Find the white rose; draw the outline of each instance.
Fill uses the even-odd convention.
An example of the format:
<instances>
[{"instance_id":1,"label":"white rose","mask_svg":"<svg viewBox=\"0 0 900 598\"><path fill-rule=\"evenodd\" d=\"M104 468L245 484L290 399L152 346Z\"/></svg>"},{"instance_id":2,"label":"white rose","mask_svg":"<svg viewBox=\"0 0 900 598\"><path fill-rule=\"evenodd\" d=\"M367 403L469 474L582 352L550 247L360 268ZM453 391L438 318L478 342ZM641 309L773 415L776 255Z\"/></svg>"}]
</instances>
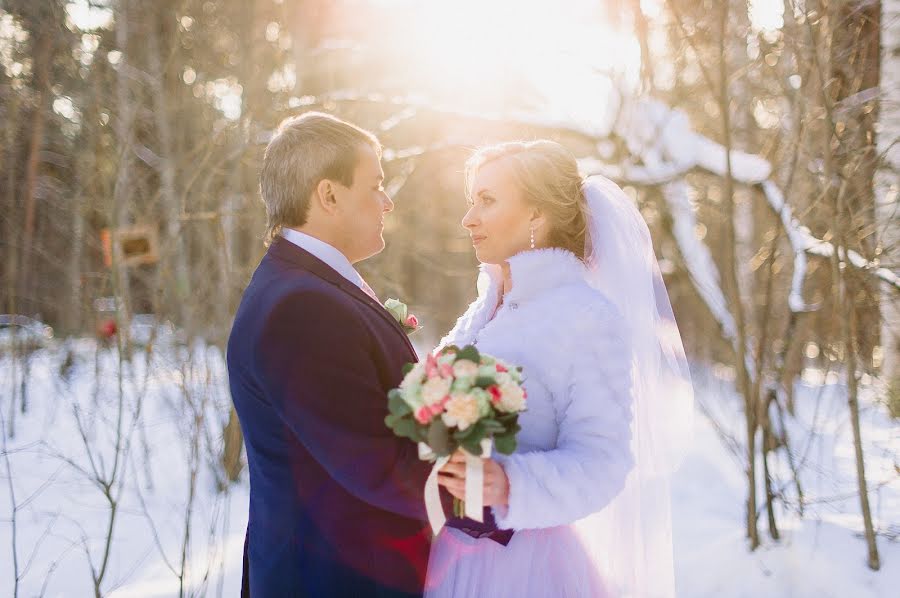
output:
<instances>
[{"instance_id":1,"label":"white rose","mask_svg":"<svg viewBox=\"0 0 900 598\"><path fill-rule=\"evenodd\" d=\"M445 406L445 411L442 415L443 422L449 427L457 426L459 430L465 430L480 419L481 411L477 399L469 394L457 394L452 396Z\"/></svg>"},{"instance_id":2,"label":"white rose","mask_svg":"<svg viewBox=\"0 0 900 598\"><path fill-rule=\"evenodd\" d=\"M510 374L506 372L501 372L496 374L496 383L500 386L504 386L513 383L513 380Z\"/></svg>"},{"instance_id":3,"label":"white rose","mask_svg":"<svg viewBox=\"0 0 900 598\"><path fill-rule=\"evenodd\" d=\"M426 406L431 406L438 403L449 393L452 382L452 379L435 376L424 383L421 390L423 399Z\"/></svg>"},{"instance_id":4,"label":"white rose","mask_svg":"<svg viewBox=\"0 0 900 598\"><path fill-rule=\"evenodd\" d=\"M453 369L454 376L458 378L469 377L477 377L479 370L479 366L475 362L465 359L461 359L454 362Z\"/></svg>"},{"instance_id":5,"label":"white rose","mask_svg":"<svg viewBox=\"0 0 900 598\"><path fill-rule=\"evenodd\" d=\"M485 365L479 367L478 372L478 376L488 378L495 379L497 374L496 369L494 365Z\"/></svg>"},{"instance_id":6,"label":"white rose","mask_svg":"<svg viewBox=\"0 0 900 598\"><path fill-rule=\"evenodd\" d=\"M499 410L509 413L524 411L526 403L525 394L523 388L515 384L505 384L500 387L501 395L498 405Z\"/></svg>"},{"instance_id":7,"label":"white rose","mask_svg":"<svg viewBox=\"0 0 900 598\"><path fill-rule=\"evenodd\" d=\"M420 384L425 372L425 366L421 363L417 363L404 377L400 384L400 389L405 390Z\"/></svg>"},{"instance_id":8,"label":"white rose","mask_svg":"<svg viewBox=\"0 0 900 598\"><path fill-rule=\"evenodd\" d=\"M471 378L458 378L454 380L451 389L451 394L460 393L465 393L469 392L472 388L474 380Z\"/></svg>"},{"instance_id":9,"label":"white rose","mask_svg":"<svg viewBox=\"0 0 900 598\"><path fill-rule=\"evenodd\" d=\"M491 414L492 408L492 402L490 393L480 388L474 388L470 393L475 399L479 406L481 417L485 417Z\"/></svg>"},{"instance_id":10,"label":"white rose","mask_svg":"<svg viewBox=\"0 0 900 598\"><path fill-rule=\"evenodd\" d=\"M409 371L399 385L401 396L407 404L415 409L421 406L421 398L419 394L421 383L425 372L423 364L417 364L414 368Z\"/></svg>"},{"instance_id":11,"label":"white rose","mask_svg":"<svg viewBox=\"0 0 900 598\"><path fill-rule=\"evenodd\" d=\"M437 357L437 361L439 365L452 364L456 359L456 353L446 353Z\"/></svg>"}]
</instances>

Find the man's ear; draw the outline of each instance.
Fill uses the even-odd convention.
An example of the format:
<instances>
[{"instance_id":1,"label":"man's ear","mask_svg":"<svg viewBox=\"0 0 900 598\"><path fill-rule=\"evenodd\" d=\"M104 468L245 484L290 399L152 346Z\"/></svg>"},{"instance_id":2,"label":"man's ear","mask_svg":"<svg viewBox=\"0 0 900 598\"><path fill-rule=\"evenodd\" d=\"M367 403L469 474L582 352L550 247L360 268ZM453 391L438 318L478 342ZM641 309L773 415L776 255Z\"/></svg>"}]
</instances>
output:
<instances>
[{"instance_id":1,"label":"man's ear","mask_svg":"<svg viewBox=\"0 0 900 598\"><path fill-rule=\"evenodd\" d=\"M325 212L331 214L335 212L337 208L337 200L335 194L335 186L333 182L327 179L322 179L317 185L315 189L313 198Z\"/></svg>"}]
</instances>

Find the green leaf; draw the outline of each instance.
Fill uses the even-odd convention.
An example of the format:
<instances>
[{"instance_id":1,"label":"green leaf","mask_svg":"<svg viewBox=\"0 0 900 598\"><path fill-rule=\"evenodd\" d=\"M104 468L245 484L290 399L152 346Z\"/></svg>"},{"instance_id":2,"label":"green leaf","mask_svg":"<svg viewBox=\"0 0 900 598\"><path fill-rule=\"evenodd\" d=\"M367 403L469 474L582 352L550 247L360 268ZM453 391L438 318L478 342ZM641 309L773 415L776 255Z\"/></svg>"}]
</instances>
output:
<instances>
[{"instance_id":1,"label":"green leaf","mask_svg":"<svg viewBox=\"0 0 900 598\"><path fill-rule=\"evenodd\" d=\"M440 417L436 417L431 423L428 429L427 437L425 441L432 450L439 456L445 456L450 454L449 447L449 431L446 425Z\"/></svg>"},{"instance_id":2,"label":"green leaf","mask_svg":"<svg viewBox=\"0 0 900 598\"><path fill-rule=\"evenodd\" d=\"M417 441L419 435L417 429L417 424L413 419L405 418L398 421L393 428L396 435L402 437L406 437L411 439Z\"/></svg>"},{"instance_id":3,"label":"green leaf","mask_svg":"<svg viewBox=\"0 0 900 598\"><path fill-rule=\"evenodd\" d=\"M415 365L414 363L407 363L403 366L402 371L402 373L404 377L413 369L414 369Z\"/></svg>"},{"instance_id":4,"label":"green leaf","mask_svg":"<svg viewBox=\"0 0 900 598\"><path fill-rule=\"evenodd\" d=\"M462 359L466 359L472 361L477 364L480 364L481 357L479 352L476 347L472 345L468 345L458 352L457 356L457 360Z\"/></svg>"},{"instance_id":5,"label":"green leaf","mask_svg":"<svg viewBox=\"0 0 900 598\"><path fill-rule=\"evenodd\" d=\"M508 435L496 436L494 438L494 446L497 451L502 454L509 455L515 452L517 445L517 441L514 434L506 434Z\"/></svg>"},{"instance_id":6,"label":"green leaf","mask_svg":"<svg viewBox=\"0 0 900 598\"><path fill-rule=\"evenodd\" d=\"M427 430L416 422L414 428L415 432L411 439L416 442L427 442Z\"/></svg>"},{"instance_id":7,"label":"green leaf","mask_svg":"<svg viewBox=\"0 0 900 598\"><path fill-rule=\"evenodd\" d=\"M505 426L514 425L517 421L519 414L517 413L498 413L494 418Z\"/></svg>"},{"instance_id":8,"label":"green leaf","mask_svg":"<svg viewBox=\"0 0 900 598\"><path fill-rule=\"evenodd\" d=\"M412 413L412 409L402 397L401 393L395 389L389 392L388 396L389 398L388 407L390 412L399 416L406 415Z\"/></svg>"},{"instance_id":9,"label":"green leaf","mask_svg":"<svg viewBox=\"0 0 900 598\"><path fill-rule=\"evenodd\" d=\"M506 432L506 426L494 419L485 418L479 422L487 434L491 435L497 432Z\"/></svg>"},{"instance_id":10,"label":"green leaf","mask_svg":"<svg viewBox=\"0 0 900 598\"><path fill-rule=\"evenodd\" d=\"M483 389L486 389L495 384L496 384L495 378L486 376L477 377L474 385Z\"/></svg>"},{"instance_id":11,"label":"green leaf","mask_svg":"<svg viewBox=\"0 0 900 598\"><path fill-rule=\"evenodd\" d=\"M481 449L480 444L482 439L486 436L484 427L480 421L464 430L465 435L459 439L461 446L474 455L481 455Z\"/></svg>"},{"instance_id":12,"label":"green leaf","mask_svg":"<svg viewBox=\"0 0 900 598\"><path fill-rule=\"evenodd\" d=\"M466 438L472 434L476 427L471 425L464 430L458 430L453 434L453 438L460 441L464 440Z\"/></svg>"},{"instance_id":13,"label":"green leaf","mask_svg":"<svg viewBox=\"0 0 900 598\"><path fill-rule=\"evenodd\" d=\"M483 433L481 434L474 434L467 438L461 442L462 447L466 449L470 454L477 456L481 456L482 452L481 445L481 441L483 437Z\"/></svg>"}]
</instances>

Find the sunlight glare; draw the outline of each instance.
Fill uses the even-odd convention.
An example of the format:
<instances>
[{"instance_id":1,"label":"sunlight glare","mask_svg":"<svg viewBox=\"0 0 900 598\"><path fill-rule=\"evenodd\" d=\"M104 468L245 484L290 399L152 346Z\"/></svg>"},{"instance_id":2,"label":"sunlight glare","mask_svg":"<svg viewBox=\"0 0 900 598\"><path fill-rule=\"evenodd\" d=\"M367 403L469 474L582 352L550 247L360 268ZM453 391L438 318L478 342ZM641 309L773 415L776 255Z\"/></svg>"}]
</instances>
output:
<instances>
[{"instance_id":1,"label":"sunlight glare","mask_svg":"<svg viewBox=\"0 0 900 598\"><path fill-rule=\"evenodd\" d=\"M88 31L100 28L108 28L112 25L113 19L113 10L97 5L103 2L94 2L90 3L85 0L72 0L65 6L65 10L70 21L79 29L83 31Z\"/></svg>"},{"instance_id":2,"label":"sunlight glare","mask_svg":"<svg viewBox=\"0 0 900 598\"><path fill-rule=\"evenodd\" d=\"M772 31L780 29L784 26L784 5L783 0L748 0L748 4L749 14L753 28L758 31Z\"/></svg>"},{"instance_id":3,"label":"sunlight glare","mask_svg":"<svg viewBox=\"0 0 900 598\"><path fill-rule=\"evenodd\" d=\"M631 32L616 31L606 21L602 3L574 0L551 2L532 0L458 0L454 2L411 2L403 0L370 0L379 5L402 9L405 32L414 51L403 57L420 76L422 85L433 93L443 93L462 109L483 109L487 106L508 106L515 103L538 104L550 119L572 119L587 124L599 125L608 117L609 105L617 88L633 88L640 77L640 46Z\"/></svg>"}]
</instances>

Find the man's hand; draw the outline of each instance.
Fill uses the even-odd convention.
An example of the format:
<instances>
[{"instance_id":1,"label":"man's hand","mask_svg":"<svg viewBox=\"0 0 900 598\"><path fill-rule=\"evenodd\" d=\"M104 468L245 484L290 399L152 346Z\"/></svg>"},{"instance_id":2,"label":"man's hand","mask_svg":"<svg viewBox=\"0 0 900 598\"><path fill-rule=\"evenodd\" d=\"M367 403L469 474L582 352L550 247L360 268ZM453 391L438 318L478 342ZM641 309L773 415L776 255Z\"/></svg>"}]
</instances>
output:
<instances>
[{"instance_id":1,"label":"man's hand","mask_svg":"<svg viewBox=\"0 0 900 598\"><path fill-rule=\"evenodd\" d=\"M509 480L502 466L493 459L483 459L484 481L483 498L485 506L507 506L509 499ZM450 461L439 471L438 482L446 488L451 495L461 500L465 500L465 462L466 458L464 453L461 449L452 455Z\"/></svg>"}]
</instances>

